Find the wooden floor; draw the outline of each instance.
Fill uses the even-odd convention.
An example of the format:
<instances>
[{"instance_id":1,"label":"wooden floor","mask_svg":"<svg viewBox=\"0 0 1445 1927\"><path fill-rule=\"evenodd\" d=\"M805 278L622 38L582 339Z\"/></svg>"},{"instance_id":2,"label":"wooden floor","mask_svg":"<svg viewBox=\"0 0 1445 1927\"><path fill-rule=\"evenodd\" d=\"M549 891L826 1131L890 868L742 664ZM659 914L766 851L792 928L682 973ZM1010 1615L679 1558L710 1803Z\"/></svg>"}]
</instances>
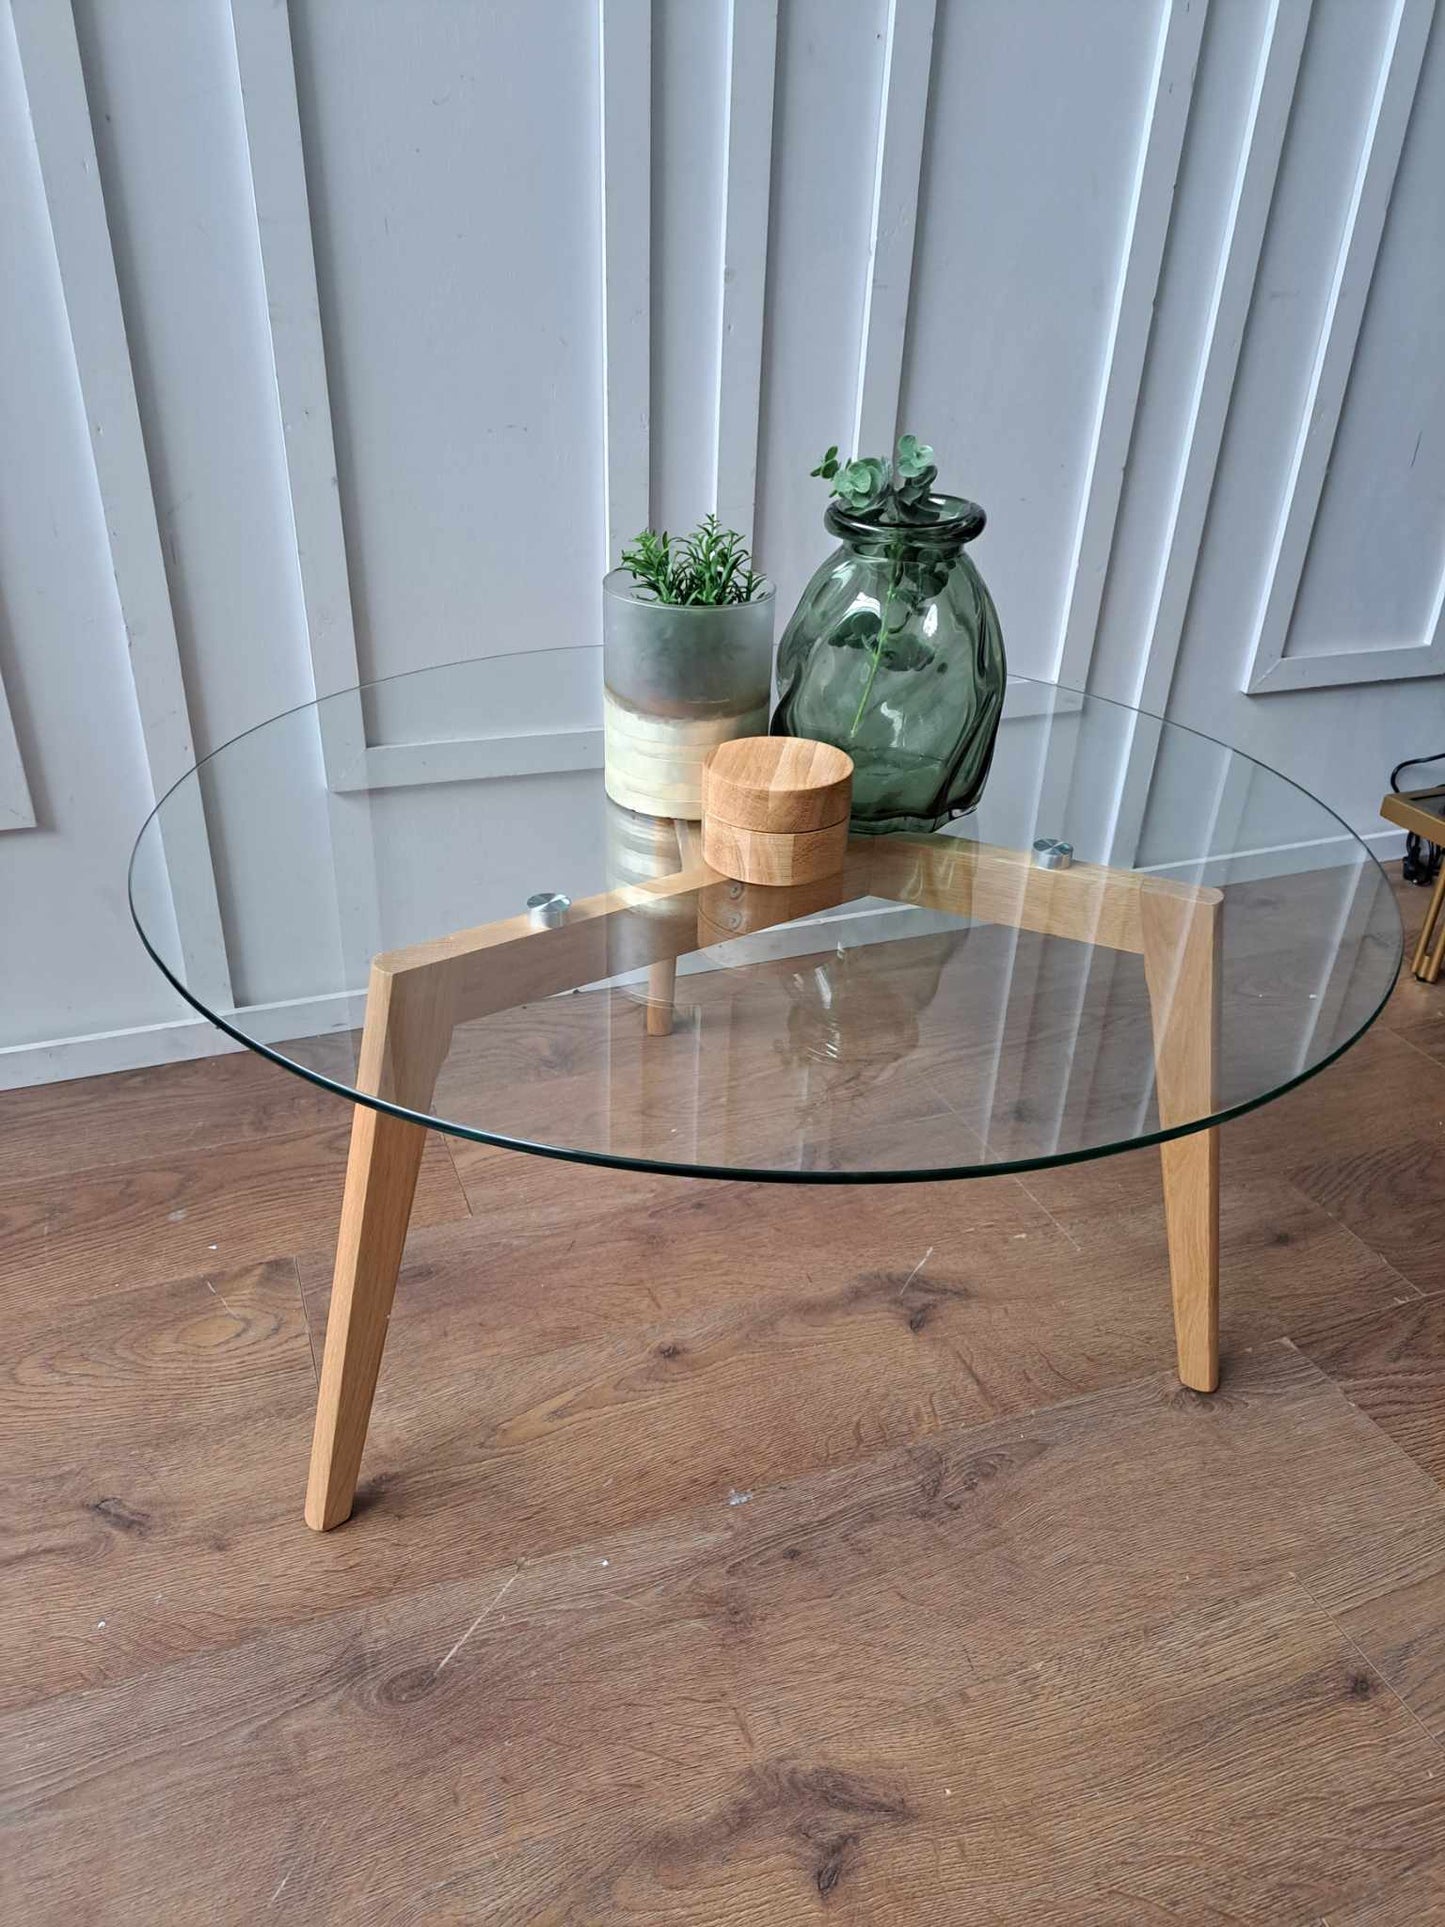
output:
<instances>
[{"instance_id":1,"label":"wooden floor","mask_svg":"<svg viewBox=\"0 0 1445 1927\"><path fill-rule=\"evenodd\" d=\"M1297 1923L1398 1927L1445 1916L1445 994L1404 981L1385 1019L1338 1067L1224 1132L1224 1385L1206 1400L1174 1381L1155 1153L1014 1179L850 1192L644 1179L430 1140L355 1521L323 1538L302 1525L301 1500L349 1109L252 1057L232 1057L0 1098L0 1270L4 1372L0 1919L17 1922L796 1923Z\"/></svg>"}]
</instances>

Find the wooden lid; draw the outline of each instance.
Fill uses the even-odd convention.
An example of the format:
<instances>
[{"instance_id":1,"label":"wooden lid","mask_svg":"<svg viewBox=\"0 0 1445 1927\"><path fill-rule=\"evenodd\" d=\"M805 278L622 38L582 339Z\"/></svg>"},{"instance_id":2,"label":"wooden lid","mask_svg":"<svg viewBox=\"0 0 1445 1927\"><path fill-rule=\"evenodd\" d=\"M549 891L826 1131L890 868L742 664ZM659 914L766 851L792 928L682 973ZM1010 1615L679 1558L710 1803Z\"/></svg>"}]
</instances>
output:
<instances>
[{"instance_id":1,"label":"wooden lid","mask_svg":"<svg viewBox=\"0 0 1445 1927\"><path fill-rule=\"evenodd\" d=\"M772 736L741 738L722 743L709 753L702 768L702 814L739 828L772 832L810 832L842 822L850 815L853 759L833 746L805 739Z\"/></svg>"}]
</instances>

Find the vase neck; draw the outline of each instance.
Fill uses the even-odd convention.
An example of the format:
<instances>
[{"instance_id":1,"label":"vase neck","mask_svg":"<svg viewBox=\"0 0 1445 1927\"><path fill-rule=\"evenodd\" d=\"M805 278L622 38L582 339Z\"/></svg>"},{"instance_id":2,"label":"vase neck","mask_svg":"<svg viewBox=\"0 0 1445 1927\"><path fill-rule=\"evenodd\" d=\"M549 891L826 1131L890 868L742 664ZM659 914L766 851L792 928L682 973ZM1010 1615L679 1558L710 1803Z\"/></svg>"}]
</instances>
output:
<instances>
[{"instance_id":1,"label":"vase neck","mask_svg":"<svg viewBox=\"0 0 1445 1927\"><path fill-rule=\"evenodd\" d=\"M881 520L875 512L855 513L835 501L825 511L825 523L829 530L861 553L872 555L926 550L952 554L980 534L987 520L982 507L961 497L934 495L928 501L931 519L914 522L890 522Z\"/></svg>"}]
</instances>

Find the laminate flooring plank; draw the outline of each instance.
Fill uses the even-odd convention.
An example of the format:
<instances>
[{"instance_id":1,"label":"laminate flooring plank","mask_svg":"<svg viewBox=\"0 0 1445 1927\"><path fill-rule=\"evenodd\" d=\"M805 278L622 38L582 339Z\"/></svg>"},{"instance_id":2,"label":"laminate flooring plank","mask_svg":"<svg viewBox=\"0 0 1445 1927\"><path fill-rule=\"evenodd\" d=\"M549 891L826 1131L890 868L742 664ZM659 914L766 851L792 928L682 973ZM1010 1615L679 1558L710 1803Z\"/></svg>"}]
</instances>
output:
<instances>
[{"instance_id":1,"label":"laminate flooring plank","mask_svg":"<svg viewBox=\"0 0 1445 1927\"><path fill-rule=\"evenodd\" d=\"M1445 1846L1445 1758L1308 1589L1310 1572L1352 1539L1380 1541L1440 1519L1435 1488L1297 1352L1274 1346L1228 1396L1179 1396L1166 1377L932 1441L532 1560L512 1559L186 1661L153 1675L13 1714L0 1724L0 1757L12 1763L6 1879L25 1918L155 1919L253 1919L283 1883L298 1917L531 1921L851 1919L877 1921L1310 1919Z\"/></svg>"},{"instance_id":2,"label":"laminate flooring plank","mask_svg":"<svg viewBox=\"0 0 1445 1927\"><path fill-rule=\"evenodd\" d=\"M1445 1482L1445 1295L1435 1295L1296 1333L1301 1349L1332 1377L1345 1393L1443 1486Z\"/></svg>"},{"instance_id":3,"label":"laminate flooring plank","mask_svg":"<svg viewBox=\"0 0 1445 1927\"><path fill-rule=\"evenodd\" d=\"M0 1188L0 1288L6 1308L40 1301L61 1304L215 1268L231 1268L332 1243L338 1226L351 1122L348 1114L328 1129L202 1149L178 1149L164 1160L109 1165ZM466 1201L444 1144L433 1135L424 1158L413 1221L418 1226L467 1215Z\"/></svg>"},{"instance_id":4,"label":"laminate flooring plank","mask_svg":"<svg viewBox=\"0 0 1445 1927\"><path fill-rule=\"evenodd\" d=\"M1430 1513L1362 1543L1343 1542L1333 1557L1314 1562L1300 1575L1313 1596L1329 1611L1435 1739L1445 1743L1445 1529L1438 1514Z\"/></svg>"},{"instance_id":5,"label":"laminate flooring plank","mask_svg":"<svg viewBox=\"0 0 1445 1927\"><path fill-rule=\"evenodd\" d=\"M146 1161L166 1162L180 1154L334 1127L347 1121L350 1107L344 1098L328 1092L247 1050L212 1057L0 1092L0 1181L7 1186ZM356 1060L348 1037L308 1041L308 1058L339 1076Z\"/></svg>"},{"instance_id":6,"label":"laminate flooring plank","mask_svg":"<svg viewBox=\"0 0 1445 1927\"><path fill-rule=\"evenodd\" d=\"M1445 1195L1445 1139L1431 1132L1407 1142L1380 1144L1363 1132L1356 1150L1316 1161L1292 1172L1293 1182L1425 1294L1445 1290L1445 1213L1440 1202Z\"/></svg>"}]
</instances>

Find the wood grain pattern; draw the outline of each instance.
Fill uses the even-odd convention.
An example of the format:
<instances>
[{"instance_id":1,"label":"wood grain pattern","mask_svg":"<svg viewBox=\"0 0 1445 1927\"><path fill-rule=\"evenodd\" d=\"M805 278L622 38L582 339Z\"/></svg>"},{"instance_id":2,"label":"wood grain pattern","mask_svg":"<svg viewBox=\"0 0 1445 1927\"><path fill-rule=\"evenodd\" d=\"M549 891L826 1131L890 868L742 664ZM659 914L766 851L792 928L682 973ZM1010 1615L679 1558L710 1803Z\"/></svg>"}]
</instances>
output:
<instances>
[{"instance_id":1,"label":"wood grain pattern","mask_svg":"<svg viewBox=\"0 0 1445 1927\"><path fill-rule=\"evenodd\" d=\"M1332 1322L1314 1330L1304 1329L1296 1339L1304 1351L1339 1383L1351 1399L1445 1487L1445 1298L1437 1294L1404 1303L1390 1311Z\"/></svg>"},{"instance_id":2,"label":"wood grain pattern","mask_svg":"<svg viewBox=\"0 0 1445 1927\"><path fill-rule=\"evenodd\" d=\"M648 971L645 1010L645 1028L649 1036L666 1036L671 1034L675 1011L676 961L653 964Z\"/></svg>"},{"instance_id":3,"label":"wood grain pattern","mask_svg":"<svg viewBox=\"0 0 1445 1927\"><path fill-rule=\"evenodd\" d=\"M538 933L524 915L472 928L382 955L374 967L387 979L427 975L456 1023L511 1008L627 970L678 957L693 947L692 928L700 894L724 881L706 866L636 883L572 904L566 924ZM1183 904L1218 902L1219 892L1152 876L1086 864L1052 872L1036 869L1028 853L998 848L968 839L902 836L849 838L838 901L872 895L949 910L979 920L1138 953L1143 949L1140 897ZM800 912L779 897L773 920L783 922Z\"/></svg>"},{"instance_id":4,"label":"wood grain pattern","mask_svg":"<svg viewBox=\"0 0 1445 1927\"><path fill-rule=\"evenodd\" d=\"M1161 1121L1186 1125L1214 1110L1220 891L1095 865L1045 874L1024 853L1003 851L962 838L847 839L844 819L830 820L851 793L851 761L824 745L755 738L716 751L702 826L703 869L635 882L569 907L565 923L538 931L524 918L468 929L374 959L357 1087L425 1115L458 1024L511 1010L640 965L649 971L647 1033L658 1038L672 1031L676 985L664 973L695 941L708 941L707 895L729 876L748 885L756 927L787 921L826 878L848 897L874 894L1118 950L1142 951L1153 1019L1153 1055ZM357 1118L320 1397L307 1505L308 1522L324 1531L350 1514L421 1148L395 1121ZM783 1142L772 1147L732 1098L743 1065L730 1051L723 1062L725 1143L701 1149L696 1098L691 1146L673 1128L660 1151L649 1142L638 1111L663 1064L655 1051L639 1065L641 1093L613 1074L588 1100L608 1106L600 1129L512 1127L522 1141L721 1171L824 1167L801 1136L796 1106L776 1105ZM1218 1147L1212 1136L1197 1144L1165 1147L1164 1168L1177 1353L1181 1380L1195 1390L1212 1391L1218 1382ZM980 1143L951 1158L927 1157L929 1167L964 1170L980 1162ZM785 1054L838 1058L797 1041L792 1012ZM746 828L714 815L715 804L756 822L792 827ZM828 1115L822 1088L805 1098L805 1108ZM919 1035L912 1013L899 1011L903 1033ZM862 1035L892 1031L875 1023L858 1025Z\"/></svg>"},{"instance_id":5,"label":"wood grain pattern","mask_svg":"<svg viewBox=\"0 0 1445 1927\"><path fill-rule=\"evenodd\" d=\"M427 1135L426 1127L363 1107L356 1108L312 1446L305 1510L307 1523L317 1531L332 1529L350 1516L414 1193Z\"/></svg>"},{"instance_id":6,"label":"wood grain pattern","mask_svg":"<svg viewBox=\"0 0 1445 1927\"><path fill-rule=\"evenodd\" d=\"M1408 976L1403 976L1381 1021L1383 1027L1438 1061L1445 1061L1445 994L1438 985L1425 985Z\"/></svg>"},{"instance_id":7,"label":"wood grain pattern","mask_svg":"<svg viewBox=\"0 0 1445 1927\"><path fill-rule=\"evenodd\" d=\"M464 1145L479 1218L418 1231L404 1263L361 1518L345 1533L310 1542L296 1512L314 1384L308 1355L287 1336L288 1382L274 1396L230 1374L260 1357L232 1347L213 1354L229 1373L198 1372L159 1428L149 1359L176 1355L163 1286L122 1294L30 1343L11 1329L14 1356L89 1356L68 1403L41 1372L16 1414L41 1460L67 1469L29 1472L9 1492L15 1549L30 1561L44 1600L13 1647L18 1690L61 1691L139 1662L224 1643L458 1570L565 1545L597 1529L665 1519L697 1495L754 1489L763 1471L858 1462L880 1443L934 1437L942 1420L1019 1413L1154 1369L1168 1340L1157 1173L1148 1169L1151 1220L1113 1208L1114 1255L1074 1217L1066 1234L1008 1178L951 1187L881 1187L850 1212L781 1186L703 1185L590 1170ZM1231 1360L1300 1313L1339 1303L1385 1303L1394 1276L1303 1199L1286 1216L1280 1186L1226 1201L1226 1356ZM485 1439L556 1396L555 1421L498 1460ZM301 1266L315 1337L322 1336L332 1258L323 1252ZM109 1499L148 1518L145 1534L124 1534L91 1508ZM179 1288L203 1316L226 1314L200 1278ZM87 1632L84 1651L51 1644L46 1628L58 1622ZM244 1313L247 1287L215 1272L214 1290ZM98 1588L95 1548L119 1546ZM54 1451L82 1423L89 1449Z\"/></svg>"},{"instance_id":8,"label":"wood grain pattern","mask_svg":"<svg viewBox=\"0 0 1445 1927\"><path fill-rule=\"evenodd\" d=\"M313 1247L334 1237L349 1139L348 1120L343 1117L326 1130L179 1150L161 1160L114 1164L52 1177L39 1184L0 1186L0 1276L5 1302L13 1303L34 1292L85 1297L200 1271L207 1266L229 1267ZM466 1205L444 1146L438 1141L424 1155L415 1208L419 1224L465 1215Z\"/></svg>"},{"instance_id":9,"label":"wood grain pattern","mask_svg":"<svg viewBox=\"0 0 1445 1927\"><path fill-rule=\"evenodd\" d=\"M1282 1176L1261 1175L1258 1159L1242 1159L1232 1149L1228 1127L1221 1134L1221 1269L1230 1287L1222 1296L1221 1315L1226 1347L1285 1332L1305 1335L1352 1310L1381 1314L1422 1295L1380 1256ZM1091 1277L1156 1273L1167 1261L1167 1238L1154 1156L1142 1150L1090 1167L1063 1167L1028 1174L1022 1182L1073 1240Z\"/></svg>"},{"instance_id":10,"label":"wood grain pattern","mask_svg":"<svg viewBox=\"0 0 1445 1927\"><path fill-rule=\"evenodd\" d=\"M57 1086L0 1115L34 1163L4 1188L7 1342L1 1368L0 1766L7 1820L0 1917L29 1921L345 1919L742 1923L803 1920L1170 1927L1194 1919L1389 1927L1440 1912L1445 1735L1445 1498L1438 1483L1439 1301L1398 1270L1400 1209L1445 1136L1445 1064L1382 1028L1326 1075L1225 1132L1221 1164L1222 1388L1203 1400L1160 1371L1166 1226L1153 1154L951 1186L883 1186L855 1195L582 1169L473 1144L428 1144L360 1508L346 1533L308 1534L296 1504L326 1307L342 1137L321 1126L267 1134L265 1085L184 1066L94 1091L94 1113ZM670 1037L647 1038L636 1004L584 1026L539 1008L458 1032L445 1078L526 1078L543 1109L571 1105L628 1023L659 1134L678 1124L679 1060L709 1008L700 992ZM969 1140L967 1053L858 1088L843 1129L922 1147ZM1140 965L1125 958L1115 1017L1133 1054L1151 1049ZM1028 1140L1027 1083L998 1092L993 1126ZM743 1087L733 1094L750 1133L774 1128ZM1068 980L1041 954L1039 996ZM1385 1022L1419 1022L1397 993ZM987 977L989 932L969 960Z\"/></svg>"},{"instance_id":11,"label":"wood grain pattern","mask_svg":"<svg viewBox=\"0 0 1445 1927\"><path fill-rule=\"evenodd\" d=\"M350 1516L397 1277L428 1133L423 1125L358 1104L353 1121L325 1348L320 1379L305 1509L307 1523L318 1531L330 1530ZM408 973L396 978L373 966L358 1071L358 1088L424 1115L431 1104L437 1073L450 1048L453 1026L449 981L444 971Z\"/></svg>"},{"instance_id":12,"label":"wood grain pattern","mask_svg":"<svg viewBox=\"0 0 1445 1927\"><path fill-rule=\"evenodd\" d=\"M1312 1595L1326 1608L1435 1739L1445 1744L1445 1618L1440 1609L1445 1590L1445 1518L1435 1491L1419 1519L1365 1544L1343 1544L1332 1556L1312 1566L1306 1579Z\"/></svg>"},{"instance_id":13,"label":"wood grain pattern","mask_svg":"<svg viewBox=\"0 0 1445 1927\"><path fill-rule=\"evenodd\" d=\"M841 874L847 850L847 819L833 826L805 831L770 831L739 827L704 810L702 845L705 862L721 876L764 887L802 886Z\"/></svg>"},{"instance_id":14,"label":"wood grain pattern","mask_svg":"<svg viewBox=\"0 0 1445 1927\"><path fill-rule=\"evenodd\" d=\"M853 761L834 746L799 738L765 736L733 740L711 751L704 765L702 783L703 821L712 818L738 829L782 833L814 832L847 821L851 806Z\"/></svg>"},{"instance_id":15,"label":"wood grain pattern","mask_svg":"<svg viewBox=\"0 0 1445 1927\"><path fill-rule=\"evenodd\" d=\"M79 1699L13 1715L0 1729L0 1752L25 1763L12 1790L7 1881L59 1920L85 1896L121 1896L145 1918L163 1918L212 1895L223 1919L255 1917L285 1881L292 1908L403 1914L440 1890L449 1920L811 1919L841 1905L890 1920L1098 1920L1179 1918L1200 1875L1178 1839L1205 1837L1212 1893L1227 1916L1293 1922L1377 1882L1381 1858L1404 1864L1445 1843L1438 1750L1304 1588L1277 1574L1283 1561L1309 1568L1364 1520L1383 1533L1415 1514L1416 1492L1397 1493L1396 1457L1321 1376L1280 1347L1226 1401L1195 1401L1162 1378L1012 1422L705 1509L659 1529L595 1538L538 1561L500 1563ZM1309 1791L1276 1793L1303 1759Z\"/></svg>"},{"instance_id":16,"label":"wood grain pattern","mask_svg":"<svg viewBox=\"0 0 1445 1927\"><path fill-rule=\"evenodd\" d=\"M1144 964L1151 1006L1158 1113L1162 1127L1177 1127L1211 1115L1216 1108L1220 994L1219 901L1217 895L1192 902L1147 889L1140 900ZM1213 1392L1219 1377L1219 1136L1214 1129L1161 1145L1161 1160L1180 1381L1197 1391Z\"/></svg>"},{"instance_id":17,"label":"wood grain pattern","mask_svg":"<svg viewBox=\"0 0 1445 1927\"><path fill-rule=\"evenodd\" d=\"M1000 852L964 839L849 840L843 810L851 794L852 760L822 744L753 737L715 751L704 768L703 870L644 880L570 906L565 923L540 930L516 918L377 957L371 968L357 1088L425 1118L459 1021L512 1010L643 962L649 970L647 1034L655 1038L672 1032L676 985L664 973L693 944L686 931L695 910L700 936L707 926L700 900L723 877L768 890L758 922L786 921L811 887L833 877L849 895L875 892L1116 949L1142 949L1152 1015L1154 1070L1160 1122L1177 1127L1214 1112L1221 892L1113 869L1039 873L1026 854ZM306 1504L307 1523L326 1531L350 1516L423 1144L417 1124L359 1112L354 1125ZM1212 1132L1197 1143L1165 1145L1163 1161L1177 1355L1182 1383L1208 1393L1218 1384L1218 1150ZM580 1149L605 1144L614 1155L744 1172L791 1167L802 1118L781 1106L782 1147L745 1128L745 1143L704 1150L670 1139L660 1155L638 1136L638 1098L625 1077L608 1077L606 1130L526 1130L522 1141ZM900 1010L901 1026L879 1022L856 1024L861 1035L918 1037L913 1013ZM738 1064L729 1053L722 1074L730 1089L717 1111L730 1129L744 1121L730 1094ZM794 1011L786 1022L790 1049L829 1060L839 1053L797 1044ZM661 1066L655 1050L641 1064L642 1099ZM981 1146L971 1145L951 1161L961 1171L979 1162ZM834 1126L822 1089L807 1101ZM740 813L744 826L716 815L718 807ZM946 1169L936 1152L924 1162Z\"/></svg>"},{"instance_id":18,"label":"wood grain pattern","mask_svg":"<svg viewBox=\"0 0 1445 1927\"><path fill-rule=\"evenodd\" d=\"M1302 1165L1291 1173L1295 1184L1379 1252L1406 1278L1426 1293L1445 1288L1445 1212L1440 1205L1445 1192L1445 1134L1403 1143L1376 1144L1362 1132L1350 1153Z\"/></svg>"},{"instance_id":19,"label":"wood grain pattern","mask_svg":"<svg viewBox=\"0 0 1445 1927\"><path fill-rule=\"evenodd\" d=\"M138 1287L78 1306L42 1293L7 1322L0 1437L6 1470L3 1539L7 1581L0 1598L0 1703L12 1705L106 1684L259 1631L276 1616L317 1609L329 1585L324 1569L306 1574L295 1565L295 1540L310 1540L296 1513L316 1382L312 1352L291 1259ZM303 1582L312 1606L296 1597Z\"/></svg>"},{"instance_id":20,"label":"wood grain pattern","mask_svg":"<svg viewBox=\"0 0 1445 1927\"><path fill-rule=\"evenodd\" d=\"M1440 1857L1406 1873L1403 1878L1387 1880L1373 1892L1363 1898L1331 1910L1325 1921L1325 1927L1418 1927L1419 1923L1445 1918L1445 1857Z\"/></svg>"},{"instance_id":21,"label":"wood grain pattern","mask_svg":"<svg viewBox=\"0 0 1445 1927\"><path fill-rule=\"evenodd\" d=\"M1445 995L1437 985L1425 985L1403 970L1381 1022L1384 1027L1413 1044L1416 1048L1445 1062ZM1392 889L1405 931L1405 953L1408 959L1414 953L1427 915L1432 892L1423 887L1404 883L1396 866L1391 866Z\"/></svg>"},{"instance_id":22,"label":"wood grain pattern","mask_svg":"<svg viewBox=\"0 0 1445 1927\"><path fill-rule=\"evenodd\" d=\"M375 966L391 979L407 975L438 977L455 1023L525 1004L631 969L675 959L694 947L696 891L717 879L706 867L635 884L572 904L564 924L538 932L525 914L382 955Z\"/></svg>"},{"instance_id":23,"label":"wood grain pattern","mask_svg":"<svg viewBox=\"0 0 1445 1927\"><path fill-rule=\"evenodd\" d=\"M1324 1074L1234 1122L1227 1129L1235 1156L1262 1158L1271 1168L1290 1175L1336 1157L1349 1157L1365 1147L1372 1150L1445 1145L1445 1109L1439 1102L1439 1064L1378 1023Z\"/></svg>"},{"instance_id":24,"label":"wood grain pattern","mask_svg":"<svg viewBox=\"0 0 1445 1927\"><path fill-rule=\"evenodd\" d=\"M1411 972L1419 981L1432 985L1439 980L1445 959L1445 935L1441 935L1441 918L1445 905L1445 867L1436 880L1428 909L1411 958Z\"/></svg>"},{"instance_id":25,"label":"wood grain pattern","mask_svg":"<svg viewBox=\"0 0 1445 1927\"><path fill-rule=\"evenodd\" d=\"M60 1175L142 1162L163 1162L204 1144L246 1143L349 1124L347 1102L298 1077L277 1075L275 1067L249 1051L8 1092L0 1105L0 1172L6 1185L30 1184ZM355 1064L348 1040L338 1039L328 1057L309 1044L307 1062L329 1062L336 1076L347 1077Z\"/></svg>"},{"instance_id":26,"label":"wood grain pattern","mask_svg":"<svg viewBox=\"0 0 1445 1927\"><path fill-rule=\"evenodd\" d=\"M1156 901L1218 900L1218 893L1132 872L1077 862L1063 870L1047 871L1036 868L1029 853L958 839L901 835L873 840L868 885L874 893L998 924L1128 952L1143 953L1140 904L1145 888Z\"/></svg>"}]
</instances>

